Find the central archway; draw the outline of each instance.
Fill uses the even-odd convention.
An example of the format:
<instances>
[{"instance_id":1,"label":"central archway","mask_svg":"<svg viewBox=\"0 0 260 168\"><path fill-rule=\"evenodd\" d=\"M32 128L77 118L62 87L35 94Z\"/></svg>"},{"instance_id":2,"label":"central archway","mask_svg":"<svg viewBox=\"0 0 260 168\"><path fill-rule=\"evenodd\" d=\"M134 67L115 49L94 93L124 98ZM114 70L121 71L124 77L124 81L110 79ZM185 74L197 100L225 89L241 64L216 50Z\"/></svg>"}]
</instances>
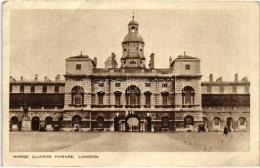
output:
<instances>
[{"instance_id":1,"label":"central archway","mask_svg":"<svg viewBox=\"0 0 260 168\"><path fill-rule=\"evenodd\" d=\"M140 132L140 119L137 115L131 114L127 116L125 122L125 131L128 132Z\"/></svg>"}]
</instances>

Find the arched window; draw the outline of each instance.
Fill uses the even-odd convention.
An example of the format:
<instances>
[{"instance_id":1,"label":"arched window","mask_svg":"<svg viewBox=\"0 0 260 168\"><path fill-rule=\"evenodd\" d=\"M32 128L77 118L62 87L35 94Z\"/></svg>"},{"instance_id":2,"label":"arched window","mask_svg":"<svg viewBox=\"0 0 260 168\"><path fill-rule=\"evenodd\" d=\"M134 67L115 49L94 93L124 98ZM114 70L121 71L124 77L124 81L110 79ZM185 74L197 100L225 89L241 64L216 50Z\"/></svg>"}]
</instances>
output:
<instances>
[{"instance_id":1,"label":"arched window","mask_svg":"<svg viewBox=\"0 0 260 168\"><path fill-rule=\"evenodd\" d=\"M186 107L192 107L189 105L194 105L194 102L195 92L193 88L189 86L187 86L183 88L182 91L182 105L184 105Z\"/></svg>"},{"instance_id":2,"label":"arched window","mask_svg":"<svg viewBox=\"0 0 260 168\"><path fill-rule=\"evenodd\" d=\"M194 118L191 116L186 116L184 119L184 127L186 128L187 125L194 125Z\"/></svg>"},{"instance_id":3,"label":"arched window","mask_svg":"<svg viewBox=\"0 0 260 168\"><path fill-rule=\"evenodd\" d=\"M167 92L163 92L161 93L162 97L162 103L163 105L167 105L168 103L169 93Z\"/></svg>"},{"instance_id":4,"label":"arched window","mask_svg":"<svg viewBox=\"0 0 260 168\"><path fill-rule=\"evenodd\" d=\"M71 91L72 97L72 104L76 106L78 106L83 105L84 89L80 86L77 86L73 87Z\"/></svg>"},{"instance_id":5,"label":"arched window","mask_svg":"<svg viewBox=\"0 0 260 168\"><path fill-rule=\"evenodd\" d=\"M116 92L114 92L115 98L115 105L120 105L121 103L121 95L122 93L118 91Z\"/></svg>"},{"instance_id":6,"label":"arched window","mask_svg":"<svg viewBox=\"0 0 260 168\"><path fill-rule=\"evenodd\" d=\"M242 126L246 125L246 119L244 117L240 117L239 120L239 125Z\"/></svg>"},{"instance_id":7,"label":"arched window","mask_svg":"<svg viewBox=\"0 0 260 168\"><path fill-rule=\"evenodd\" d=\"M47 126L48 125L52 125L53 118L49 116L45 118L45 125Z\"/></svg>"},{"instance_id":8,"label":"arched window","mask_svg":"<svg viewBox=\"0 0 260 168\"><path fill-rule=\"evenodd\" d=\"M75 116L73 116L72 121L72 125L74 128L75 125L79 127L81 123L81 117L77 115Z\"/></svg>"},{"instance_id":9,"label":"arched window","mask_svg":"<svg viewBox=\"0 0 260 168\"><path fill-rule=\"evenodd\" d=\"M145 104L146 106L150 106L151 104L151 95L152 93L148 91L147 91L144 93L145 97Z\"/></svg>"},{"instance_id":10,"label":"arched window","mask_svg":"<svg viewBox=\"0 0 260 168\"><path fill-rule=\"evenodd\" d=\"M129 105L140 105L140 90L137 86L133 85L132 85L128 87L125 92L126 92L126 104Z\"/></svg>"},{"instance_id":11,"label":"arched window","mask_svg":"<svg viewBox=\"0 0 260 168\"><path fill-rule=\"evenodd\" d=\"M213 120L213 125L219 126L220 125L220 121L221 121L219 117L215 117Z\"/></svg>"}]
</instances>

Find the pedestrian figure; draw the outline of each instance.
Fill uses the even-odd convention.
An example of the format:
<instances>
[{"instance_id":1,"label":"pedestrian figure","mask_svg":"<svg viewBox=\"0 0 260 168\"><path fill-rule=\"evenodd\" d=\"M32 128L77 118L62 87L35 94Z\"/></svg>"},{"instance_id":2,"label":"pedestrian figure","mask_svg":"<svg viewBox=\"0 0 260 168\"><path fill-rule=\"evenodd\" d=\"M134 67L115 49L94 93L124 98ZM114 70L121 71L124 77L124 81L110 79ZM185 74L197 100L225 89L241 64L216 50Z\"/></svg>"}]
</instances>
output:
<instances>
[{"instance_id":1,"label":"pedestrian figure","mask_svg":"<svg viewBox=\"0 0 260 168\"><path fill-rule=\"evenodd\" d=\"M228 134L229 129L227 125L225 125L224 130L224 135L227 136Z\"/></svg>"}]
</instances>

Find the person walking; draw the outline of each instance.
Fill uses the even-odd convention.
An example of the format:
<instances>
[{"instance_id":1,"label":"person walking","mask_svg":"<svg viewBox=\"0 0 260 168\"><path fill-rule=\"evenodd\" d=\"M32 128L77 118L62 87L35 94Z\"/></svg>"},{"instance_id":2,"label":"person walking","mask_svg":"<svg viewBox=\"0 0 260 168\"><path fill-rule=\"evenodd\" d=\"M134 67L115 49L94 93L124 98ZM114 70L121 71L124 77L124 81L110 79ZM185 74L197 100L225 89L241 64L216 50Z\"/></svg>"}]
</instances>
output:
<instances>
[{"instance_id":1,"label":"person walking","mask_svg":"<svg viewBox=\"0 0 260 168\"><path fill-rule=\"evenodd\" d=\"M227 125L225 125L223 134L226 136L228 135L229 129Z\"/></svg>"}]
</instances>

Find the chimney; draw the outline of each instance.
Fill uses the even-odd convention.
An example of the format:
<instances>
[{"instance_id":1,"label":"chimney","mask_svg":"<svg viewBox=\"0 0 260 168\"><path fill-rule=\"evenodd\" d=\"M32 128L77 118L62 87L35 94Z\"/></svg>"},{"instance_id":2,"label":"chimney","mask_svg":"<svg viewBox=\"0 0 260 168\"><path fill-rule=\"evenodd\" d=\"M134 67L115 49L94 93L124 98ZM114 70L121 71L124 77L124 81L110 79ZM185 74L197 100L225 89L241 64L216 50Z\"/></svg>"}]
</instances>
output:
<instances>
[{"instance_id":1,"label":"chimney","mask_svg":"<svg viewBox=\"0 0 260 168\"><path fill-rule=\"evenodd\" d=\"M112 58L112 68L117 68L117 63L115 59L116 57L115 53L113 53L111 54Z\"/></svg>"},{"instance_id":2,"label":"chimney","mask_svg":"<svg viewBox=\"0 0 260 168\"><path fill-rule=\"evenodd\" d=\"M38 79L38 75L36 73L35 75L35 81L39 80Z\"/></svg>"},{"instance_id":3,"label":"chimney","mask_svg":"<svg viewBox=\"0 0 260 168\"><path fill-rule=\"evenodd\" d=\"M222 77L220 77L215 81L219 82L222 82Z\"/></svg>"},{"instance_id":4,"label":"chimney","mask_svg":"<svg viewBox=\"0 0 260 168\"><path fill-rule=\"evenodd\" d=\"M241 81L244 82L248 82L248 79L246 75Z\"/></svg>"},{"instance_id":5,"label":"chimney","mask_svg":"<svg viewBox=\"0 0 260 168\"><path fill-rule=\"evenodd\" d=\"M213 76L212 72L209 76L209 81L212 82L213 82Z\"/></svg>"},{"instance_id":6,"label":"chimney","mask_svg":"<svg viewBox=\"0 0 260 168\"><path fill-rule=\"evenodd\" d=\"M55 78L55 81L59 81L60 79L60 75L58 73Z\"/></svg>"},{"instance_id":7,"label":"chimney","mask_svg":"<svg viewBox=\"0 0 260 168\"><path fill-rule=\"evenodd\" d=\"M21 76L20 79L20 81L23 81L23 76Z\"/></svg>"},{"instance_id":8,"label":"chimney","mask_svg":"<svg viewBox=\"0 0 260 168\"><path fill-rule=\"evenodd\" d=\"M97 59L98 58L94 57L94 62L96 65L97 67Z\"/></svg>"},{"instance_id":9,"label":"chimney","mask_svg":"<svg viewBox=\"0 0 260 168\"><path fill-rule=\"evenodd\" d=\"M235 76L235 82L238 82L238 73L236 73Z\"/></svg>"},{"instance_id":10,"label":"chimney","mask_svg":"<svg viewBox=\"0 0 260 168\"><path fill-rule=\"evenodd\" d=\"M169 62L169 67L171 67L172 61L172 57L170 55Z\"/></svg>"},{"instance_id":11,"label":"chimney","mask_svg":"<svg viewBox=\"0 0 260 168\"><path fill-rule=\"evenodd\" d=\"M11 76L10 77L10 81L16 81L16 79Z\"/></svg>"},{"instance_id":12,"label":"chimney","mask_svg":"<svg viewBox=\"0 0 260 168\"><path fill-rule=\"evenodd\" d=\"M150 60L149 67L150 69L154 69L154 54L153 52L150 56Z\"/></svg>"}]
</instances>

